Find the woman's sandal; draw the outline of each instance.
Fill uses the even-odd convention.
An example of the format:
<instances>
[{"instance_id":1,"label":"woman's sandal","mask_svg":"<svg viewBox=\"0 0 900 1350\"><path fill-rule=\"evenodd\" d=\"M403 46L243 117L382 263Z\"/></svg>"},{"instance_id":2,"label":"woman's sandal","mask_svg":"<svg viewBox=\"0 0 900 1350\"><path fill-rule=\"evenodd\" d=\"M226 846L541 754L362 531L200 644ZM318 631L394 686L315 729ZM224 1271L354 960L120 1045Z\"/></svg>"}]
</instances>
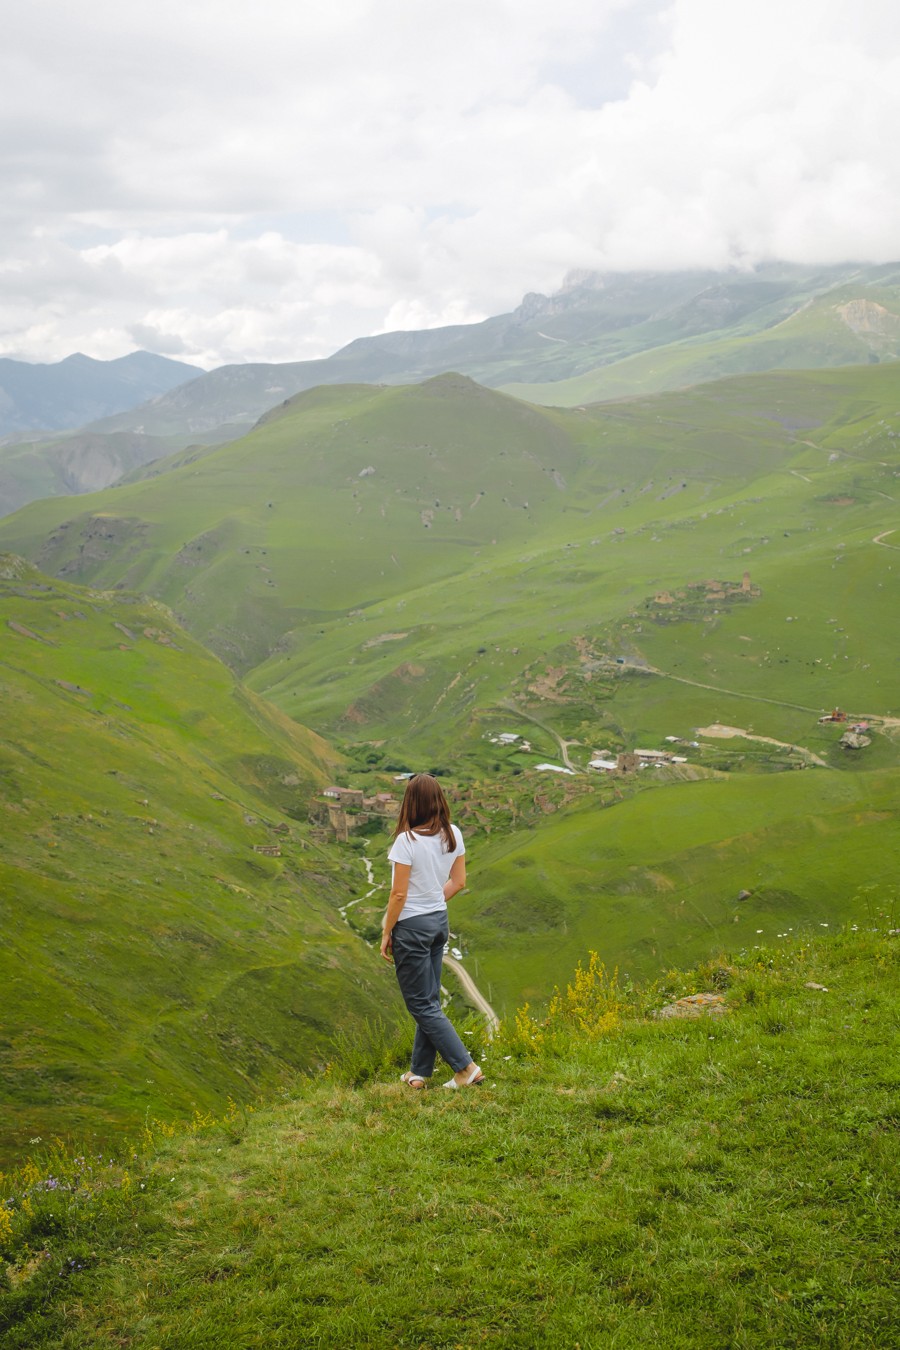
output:
<instances>
[{"instance_id":1,"label":"woman's sandal","mask_svg":"<svg viewBox=\"0 0 900 1350\"><path fill-rule=\"evenodd\" d=\"M484 1081L484 1076L479 1066L473 1064L473 1068L468 1077L462 1084L458 1083L456 1079L452 1078L443 1084L444 1088L457 1089L464 1087L479 1085Z\"/></svg>"},{"instance_id":2,"label":"woman's sandal","mask_svg":"<svg viewBox=\"0 0 900 1350\"><path fill-rule=\"evenodd\" d=\"M409 1071L401 1075L401 1081L412 1088L417 1091L425 1089L426 1079Z\"/></svg>"}]
</instances>

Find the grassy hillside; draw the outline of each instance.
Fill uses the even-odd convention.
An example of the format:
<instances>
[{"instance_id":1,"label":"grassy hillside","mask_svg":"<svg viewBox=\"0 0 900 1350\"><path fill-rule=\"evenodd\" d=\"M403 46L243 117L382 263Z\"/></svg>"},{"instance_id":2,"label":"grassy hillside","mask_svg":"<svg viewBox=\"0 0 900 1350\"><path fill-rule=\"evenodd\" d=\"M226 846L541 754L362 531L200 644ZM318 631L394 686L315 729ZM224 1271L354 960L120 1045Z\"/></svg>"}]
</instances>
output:
<instances>
[{"instance_id":1,"label":"grassy hillside","mask_svg":"<svg viewBox=\"0 0 900 1350\"><path fill-rule=\"evenodd\" d=\"M608 965L634 977L653 978L667 968L684 965L737 942L750 948L771 945L790 931L835 927L850 920L865 923L895 895L900 865L900 773L895 769L883 773L844 774L815 771L773 774L732 773L723 778L657 785L620 802L591 799L540 824L475 848L472 889L453 902L453 926L479 984L499 1012L510 1011L524 1000L543 1002L554 984L566 980L575 953L594 948Z\"/></svg>"},{"instance_id":2,"label":"grassy hillside","mask_svg":"<svg viewBox=\"0 0 900 1350\"><path fill-rule=\"evenodd\" d=\"M32 1135L69 1134L105 1138L140 1121L146 1110L189 1113L193 1104L221 1109L228 1094L241 1101L277 1084L285 1074L323 1061L335 1031L375 1012L390 1016L397 1000L371 953L344 928L336 911L366 880L359 861L344 860L305 839L306 796L334 772L333 755L321 740L240 686L228 670L185 633L161 605L123 593L105 594L50 580L8 555L0 568L0 683L4 712L0 765L0 905L5 936L0 961L5 998L0 1057L0 1158L17 1154ZM257 854L256 845L281 847L278 858Z\"/></svg>"},{"instance_id":3,"label":"grassy hillside","mask_svg":"<svg viewBox=\"0 0 900 1350\"><path fill-rule=\"evenodd\" d=\"M814 901L829 923L858 885L881 881L895 864L897 834L891 791L898 765L900 698L896 667L898 410L894 372L877 367L747 377L647 399L580 410L539 410L450 375L410 388L345 387L304 393L243 441L174 464L152 478L84 499L75 515L58 501L35 504L0 525L0 538L61 576L150 590L283 712L336 741L351 755L353 781L400 767L443 769L459 802L489 801L466 818L478 883L462 908L473 954L507 1002L548 989L588 942L611 961L647 972L669 959L693 960L722 940L733 894L762 885L779 932L808 918ZM688 743L679 775L646 770L638 782L599 785L584 772L592 752L663 746L667 735ZM495 845L508 834L535 878L524 886L553 959L540 957L526 930L509 938L524 877ZM553 801L537 764L560 761L566 750L583 805ZM818 715L836 706L870 722L869 746L847 750L839 743L844 726L819 726ZM626 841L606 860L586 844L592 831ZM529 738L530 752L496 742L501 731ZM630 910L612 898L634 896L643 916L632 931ZM565 862L555 891L547 881L556 848ZM823 822L822 841L798 822L804 815ZM500 970L510 940L521 965Z\"/></svg>"},{"instance_id":4,"label":"grassy hillside","mask_svg":"<svg viewBox=\"0 0 900 1350\"><path fill-rule=\"evenodd\" d=\"M144 1347L455 1346L701 1350L829 1346L849 1350L895 1346L900 1326L895 1266L897 1251L898 940L880 924L830 941L804 939L719 961L655 989L626 989L582 970L547 1022L519 1016L482 1055L488 1082L478 1091L413 1093L396 1082L400 1056L356 1048L322 1081L295 1085L282 1105L211 1121L168 1139L159 1127L140 1153L64 1158L36 1146L36 1161L7 1181L0 1245L8 1271L0 1302L5 1345L14 1348ZM724 999L723 1016L661 1022L648 1015L673 997L705 990Z\"/></svg>"}]
</instances>

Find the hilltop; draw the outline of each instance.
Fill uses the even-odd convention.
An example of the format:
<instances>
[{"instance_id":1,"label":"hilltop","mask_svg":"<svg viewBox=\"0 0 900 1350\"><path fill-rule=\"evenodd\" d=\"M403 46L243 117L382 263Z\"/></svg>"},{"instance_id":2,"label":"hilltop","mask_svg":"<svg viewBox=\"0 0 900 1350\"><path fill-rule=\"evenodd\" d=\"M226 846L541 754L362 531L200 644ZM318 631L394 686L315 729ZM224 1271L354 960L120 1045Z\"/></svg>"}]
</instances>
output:
<instances>
[{"instance_id":1,"label":"hilltop","mask_svg":"<svg viewBox=\"0 0 900 1350\"><path fill-rule=\"evenodd\" d=\"M344 926L337 908L363 889L364 867L307 838L306 797L335 773L336 755L319 738L248 691L158 603L123 592L103 593L52 580L15 557L0 554L0 687L5 715L0 764L0 910L5 934L0 969L5 996L0 1061L0 1160L18 1154L32 1135L77 1135L105 1142L152 1112L189 1114L194 1107L222 1110L228 1095L240 1101L326 1059L335 1036L367 1016L394 1017L398 1000L374 956Z\"/></svg>"},{"instance_id":2,"label":"hilltop","mask_svg":"<svg viewBox=\"0 0 900 1350\"><path fill-rule=\"evenodd\" d=\"M283 1102L214 1119L198 1115L188 1132L152 1122L142 1147L115 1155L62 1155L35 1142L35 1159L6 1181L0 1243L8 1272L0 1294L0 1321L9 1350L118 1346L348 1346L645 1347L685 1350L826 1345L853 1350L896 1345L900 1319L895 1273L897 1223L898 939L884 915L868 930L720 958L649 988L623 987L592 963L578 972L546 1018L521 1011L479 1055L488 1073L485 1087L467 1092L411 1092L396 1081L406 1047L383 1040L347 1046L326 1077L289 1084ZM700 990L718 1013L687 1021L653 1014Z\"/></svg>"}]
</instances>

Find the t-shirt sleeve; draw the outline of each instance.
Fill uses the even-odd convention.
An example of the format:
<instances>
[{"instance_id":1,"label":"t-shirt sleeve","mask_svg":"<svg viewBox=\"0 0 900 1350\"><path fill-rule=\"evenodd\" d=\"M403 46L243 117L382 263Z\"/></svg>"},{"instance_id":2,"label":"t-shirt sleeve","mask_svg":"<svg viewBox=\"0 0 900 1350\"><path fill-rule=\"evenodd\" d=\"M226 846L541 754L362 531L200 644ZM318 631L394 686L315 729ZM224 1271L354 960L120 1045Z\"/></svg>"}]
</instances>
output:
<instances>
[{"instance_id":1,"label":"t-shirt sleeve","mask_svg":"<svg viewBox=\"0 0 900 1350\"><path fill-rule=\"evenodd\" d=\"M395 840L388 854L388 861L412 866L414 851L412 839L405 833L401 833Z\"/></svg>"},{"instance_id":2,"label":"t-shirt sleeve","mask_svg":"<svg viewBox=\"0 0 900 1350\"><path fill-rule=\"evenodd\" d=\"M456 842L456 856L460 856L466 853L465 845L461 831L454 825L451 826Z\"/></svg>"}]
</instances>

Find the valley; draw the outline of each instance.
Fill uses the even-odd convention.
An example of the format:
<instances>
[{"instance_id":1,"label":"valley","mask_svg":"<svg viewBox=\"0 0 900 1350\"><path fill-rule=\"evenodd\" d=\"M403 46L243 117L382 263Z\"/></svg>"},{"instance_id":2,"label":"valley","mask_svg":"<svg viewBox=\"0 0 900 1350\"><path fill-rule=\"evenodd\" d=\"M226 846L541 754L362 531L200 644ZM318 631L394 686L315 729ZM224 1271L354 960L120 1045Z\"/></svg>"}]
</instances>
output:
<instances>
[{"instance_id":1,"label":"valley","mask_svg":"<svg viewBox=\"0 0 900 1350\"><path fill-rule=\"evenodd\" d=\"M173 456L102 492L35 502L0 522L0 547L7 549L2 670L9 729L2 803L13 828L2 856L6 904L18 927L11 964L46 971L20 1009L3 1082L12 1111L8 1147L27 1129L123 1128L148 1101L175 1112L272 1087L326 1059L335 1023L397 1016L396 992L370 949L388 877L386 826L373 822L343 845L316 833L307 805L326 781L397 794L397 774L425 768L442 776L469 845L470 885L450 916L470 977L502 1018L526 1000L540 1007L589 949L636 980L725 951L894 912L899 846L895 552L900 420L895 370L872 366L745 376L645 398L568 409L531 406L453 373L410 386L347 385L308 390L269 413L246 438ZM843 726L819 721L834 708L869 726L864 747L842 745ZM112 1010L122 980L137 982L127 1018ZM636 748L659 755L659 764L627 768ZM621 772L590 771L589 760L622 758ZM115 866L93 843L114 843ZM73 793L62 765L78 765Z\"/></svg>"}]
</instances>

